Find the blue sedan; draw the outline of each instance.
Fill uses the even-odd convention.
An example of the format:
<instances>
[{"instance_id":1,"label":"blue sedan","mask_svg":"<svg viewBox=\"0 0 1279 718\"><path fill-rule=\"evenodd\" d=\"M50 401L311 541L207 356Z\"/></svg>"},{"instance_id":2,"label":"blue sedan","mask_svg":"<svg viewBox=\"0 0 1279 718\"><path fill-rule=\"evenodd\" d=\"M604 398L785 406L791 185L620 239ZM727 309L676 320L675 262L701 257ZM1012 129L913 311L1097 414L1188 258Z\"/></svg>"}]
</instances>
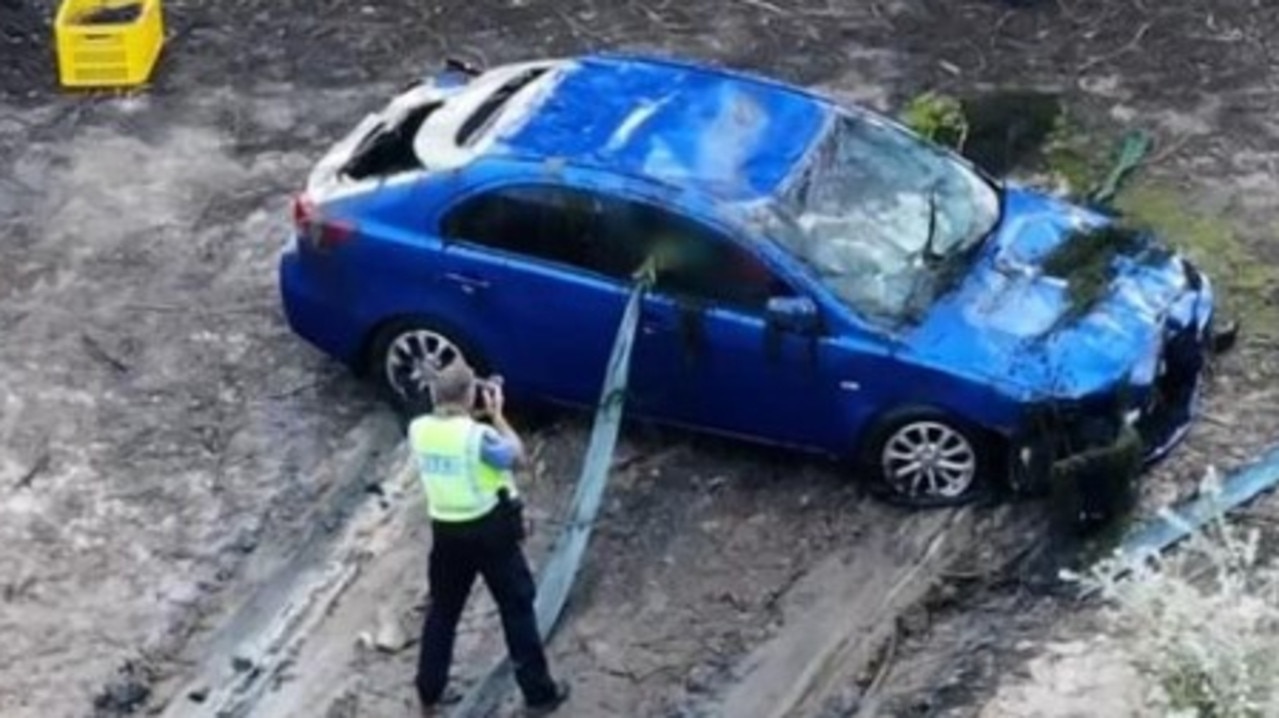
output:
<instances>
[{"instance_id":1,"label":"blue sedan","mask_svg":"<svg viewBox=\"0 0 1279 718\"><path fill-rule=\"evenodd\" d=\"M1002 487L1037 491L1070 458L1130 443L1147 462L1171 449L1191 422L1209 346L1214 294L1209 279L1147 235L1112 231L1125 252L1092 245L1115 226L1112 218L988 176L965 159L872 112L765 78L675 60L605 54L520 63L480 71L451 68L415 84L366 119L319 161L294 205L295 237L280 259L279 278L288 323L300 337L378 383L398 402L422 395L439 366L457 359L504 376L512 400L590 406L597 400L609 351L634 274L657 251L669 258L645 300L632 363L628 411L658 422L851 459L889 496L919 506L961 503Z\"/></svg>"}]
</instances>

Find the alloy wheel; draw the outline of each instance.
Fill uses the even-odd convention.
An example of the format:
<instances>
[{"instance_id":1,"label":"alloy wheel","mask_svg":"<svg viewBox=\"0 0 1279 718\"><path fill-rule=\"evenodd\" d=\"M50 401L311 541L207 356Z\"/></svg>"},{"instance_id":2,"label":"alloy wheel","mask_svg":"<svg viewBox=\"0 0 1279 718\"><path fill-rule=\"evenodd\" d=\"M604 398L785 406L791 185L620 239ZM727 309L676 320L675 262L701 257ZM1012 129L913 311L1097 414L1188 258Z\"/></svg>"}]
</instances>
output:
<instances>
[{"instance_id":1,"label":"alloy wheel","mask_svg":"<svg viewBox=\"0 0 1279 718\"><path fill-rule=\"evenodd\" d=\"M465 361L465 357L457 346L444 335L428 329L412 329L397 335L387 347L384 370L388 386L402 398L420 396L429 391L433 379L441 370L457 361Z\"/></svg>"},{"instance_id":2,"label":"alloy wheel","mask_svg":"<svg viewBox=\"0 0 1279 718\"><path fill-rule=\"evenodd\" d=\"M976 450L964 434L946 424L935 421L915 421L903 425L890 435L882 450L881 463L884 478L895 491L908 497L954 499L963 495L971 489L976 479L978 460Z\"/></svg>"}]
</instances>

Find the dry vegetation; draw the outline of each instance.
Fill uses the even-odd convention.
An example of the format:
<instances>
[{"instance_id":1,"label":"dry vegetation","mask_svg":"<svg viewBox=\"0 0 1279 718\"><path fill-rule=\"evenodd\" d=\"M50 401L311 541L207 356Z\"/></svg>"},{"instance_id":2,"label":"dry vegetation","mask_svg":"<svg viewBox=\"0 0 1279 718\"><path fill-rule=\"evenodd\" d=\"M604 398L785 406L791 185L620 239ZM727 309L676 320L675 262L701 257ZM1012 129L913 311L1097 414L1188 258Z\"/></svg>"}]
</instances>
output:
<instances>
[{"instance_id":1,"label":"dry vegetation","mask_svg":"<svg viewBox=\"0 0 1279 718\"><path fill-rule=\"evenodd\" d=\"M1070 577L1088 589L1098 591L1108 604L1103 613L1106 627L1121 641L1124 650L1152 689L1151 708L1165 715L1201 718L1260 718L1279 715L1279 567L1273 557L1261 553L1261 530L1240 528L1224 516L1214 520L1202 531L1193 532L1185 547L1169 554L1111 558L1101 562L1085 575ZM1210 469L1201 487L1203 496L1220 497L1220 485L1216 472ZM1164 511L1169 520L1185 522L1172 510Z\"/></svg>"}]
</instances>

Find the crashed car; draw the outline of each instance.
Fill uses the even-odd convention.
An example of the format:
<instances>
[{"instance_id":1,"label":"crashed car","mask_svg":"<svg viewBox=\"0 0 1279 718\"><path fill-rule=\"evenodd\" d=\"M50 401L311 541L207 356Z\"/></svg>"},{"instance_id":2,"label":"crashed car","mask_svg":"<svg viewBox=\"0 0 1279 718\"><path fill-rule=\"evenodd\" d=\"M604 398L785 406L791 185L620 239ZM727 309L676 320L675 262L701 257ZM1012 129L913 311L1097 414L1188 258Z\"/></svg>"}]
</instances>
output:
<instances>
[{"instance_id":1,"label":"crashed car","mask_svg":"<svg viewBox=\"0 0 1279 718\"><path fill-rule=\"evenodd\" d=\"M1127 450L1150 462L1174 447L1190 425L1212 339L1214 301L1211 280L1145 232L1119 232L1114 218L999 179L879 114L767 78L671 59L623 54L600 54L473 69L454 64L417 82L367 118L320 160L294 204L295 233L278 266L283 304L291 329L316 347L377 382L399 403L427 394L433 371L454 360L502 375L512 401L594 406L635 272L661 247L673 250L643 300L626 408L636 418L850 459L889 496L919 507L961 503L998 489L1041 490L1055 469L1086 453Z\"/></svg>"}]
</instances>

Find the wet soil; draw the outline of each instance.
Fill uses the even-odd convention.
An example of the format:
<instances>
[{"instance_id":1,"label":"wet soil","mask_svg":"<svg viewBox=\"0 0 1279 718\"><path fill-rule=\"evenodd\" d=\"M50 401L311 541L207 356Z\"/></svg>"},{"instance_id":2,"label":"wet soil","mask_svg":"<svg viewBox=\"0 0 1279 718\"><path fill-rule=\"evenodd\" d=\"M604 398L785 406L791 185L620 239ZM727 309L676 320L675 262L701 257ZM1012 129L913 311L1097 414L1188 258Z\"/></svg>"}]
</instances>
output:
<instances>
[{"instance_id":1,"label":"wet soil","mask_svg":"<svg viewBox=\"0 0 1279 718\"><path fill-rule=\"evenodd\" d=\"M1139 122L1153 127L1160 143L1145 172L1211 211L1228 214L1254 256L1279 263L1273 232L1278 98L1270 77L1279 11L1249 1L1087 2L701 2L320 2L248 0L166 2L169 43L149 92L61 95L54 90L48 31L52 3L0 0L0 485L0 712L7 716L119 715L153 710L179 716L234 703L244 715L407 716L428 541L411 491L368 493L365 486L394 480L394 424L362 386L287 333L276 306L274 260L287 235L287 201L318 152L408 78L454 54L488 63L586 49L651 48L757 70L885 109L927 87L966 92L1007 86L1056 91L1083 125L1105 133ZM858 715L977 715L987 696L1072 614L1070 603L1043 588L1062 549L1040 530L1035 505L908 514L866 499L834 468L725 443L627 427L623 462L553 659L578 689L570 715ZM1279 436L1275 345L1250 333L1214 376L1205 417L1185 445L1143 483L1145 508L1185 494L1209 463L1229 469ZM586 435L580 417L534 432L546 462L532 496L548 517L531 550L538 556L566 499ZM501 648L491 607L481 595L459 650L458 681L465 687ZM410 636L386 651L372 645L396 625Z\"/></svg>"}]
</instances>

